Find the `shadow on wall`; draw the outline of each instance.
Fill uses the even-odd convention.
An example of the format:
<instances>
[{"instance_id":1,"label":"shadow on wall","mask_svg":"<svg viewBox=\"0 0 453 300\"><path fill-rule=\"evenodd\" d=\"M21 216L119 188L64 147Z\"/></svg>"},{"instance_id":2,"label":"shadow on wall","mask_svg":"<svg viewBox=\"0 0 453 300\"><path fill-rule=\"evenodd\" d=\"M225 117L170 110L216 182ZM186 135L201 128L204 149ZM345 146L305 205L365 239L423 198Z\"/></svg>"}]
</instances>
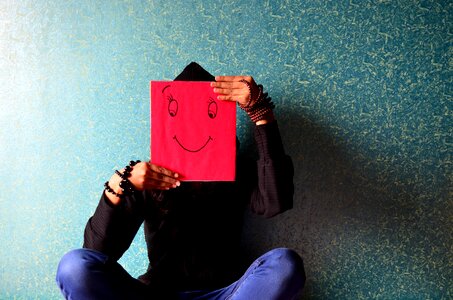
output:
<instances>
[{"instance_id":1,"label":"shadow on wall","mask_svg":"<svg viewBox=\"0 0 453 300\"><path fill-rule=\"evenodd\" d=\"M303 256L307 277L304 298L353 297L359 294L382 295L382 287L391 295L404 295L403 285L417 296L421 290L420 279L442 277L442 270L434 270L449 255L443 243L448 239L448 233L439 233L438 229L448 224L446 201L447 189L437 189L413 179L424 174L413 174L413 178L396 172L404 162L385 147L377 150L378 154L361 150L354 146L352 139L361 133L352 131L342 135L330 133L339 129L322 125L304 115L304 111L294 109L278 113L278 120L286 151L293 159L295 170L295 192L294 209L268 221L247 213L244 229L243 244L246 264L270 248L287 247L295 249ZM444 277L444 282L448 290L448 283ZM433 285L440 284L434 279ZM432 264L432 270L426 264ZM445 186L443 181L438 186ZM301 103L295 99L293 103Z\"/></svg>"}]
</instances>

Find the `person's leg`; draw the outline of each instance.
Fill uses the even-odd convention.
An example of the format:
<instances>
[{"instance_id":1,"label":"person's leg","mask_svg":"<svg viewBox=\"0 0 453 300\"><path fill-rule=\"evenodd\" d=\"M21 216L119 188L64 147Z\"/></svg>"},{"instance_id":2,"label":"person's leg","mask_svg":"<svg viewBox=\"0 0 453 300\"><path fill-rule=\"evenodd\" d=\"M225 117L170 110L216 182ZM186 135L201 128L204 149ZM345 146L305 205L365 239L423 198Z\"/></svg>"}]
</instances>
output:
<instances>
[{"instance_id":1,"label":"person's leg","mask_svg":"<svg viewBox=\"0 0 453 300\"><path fill-rule=\"evenodd\" d=\"M239 281L234 291L228 299L234 300L244 299L288 300L294 298L303 287L305 282L305 273L302 258L293 250L285 248L280 248L269 251L257 259L249 268L244 276Z\"/></svg>"},{"instance_id":2,"label":"person's leg","mask_svg":"<svg viewBox=\"0 0 453 300\"><path fill-rule=\"evenodd\" d=\"M302 258L295 251L284 248L279 248L270 251L255 260L240 279L229 286L224 288L209 292L186 292L180 294L180 299L205 300L247 300L251 299L270 300L289 300L294 298L303 287L305 282L305 276Z\"/></svg>"},{"instance_id":3,"label":"person's leg","mask_svg":"<svg viewBox=\"0 0 453 300\"><path fill-rule=\"evenodd\" d=\"M66 299L144 299L144 285L136 279L132 277L116 262L110 261L106 255L97 251L86 249L78 249L69 252L63 256L59 264L56 277L56 280L59 287Z\"/></svg>"}]
</instances>

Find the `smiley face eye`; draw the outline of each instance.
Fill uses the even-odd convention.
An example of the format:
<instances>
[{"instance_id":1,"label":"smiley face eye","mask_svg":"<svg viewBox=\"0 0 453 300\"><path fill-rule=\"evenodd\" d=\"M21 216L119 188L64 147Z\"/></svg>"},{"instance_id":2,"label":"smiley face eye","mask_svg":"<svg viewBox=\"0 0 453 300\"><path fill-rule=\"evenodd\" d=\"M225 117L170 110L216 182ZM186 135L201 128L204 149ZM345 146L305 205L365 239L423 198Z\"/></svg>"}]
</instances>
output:
<instances>
[{"instance_id":1,"label":"smiley face eye","mask_svg":"<svg viewBox=\"0 0 453 300\"><path fill-rule=\"evenodd\" d=\"M171 117L175 117L177 115L178 109L178 104L177 100L176 100L170 95L168 98L169 101L168 106L168 110L169 114Z\"/></svg>"},{"instance_id":2,"label":"smiley face eye","mask_svg":"<svg viewBox=\"0 0 453 300\"><path fill-rule=\"evenodd\" d=\"M208 105L208 114L209 118L214 119L216 117L218 108L217 105L217 103L212 99L210 99L210 101Z\"/></svg>"}]
</instances>

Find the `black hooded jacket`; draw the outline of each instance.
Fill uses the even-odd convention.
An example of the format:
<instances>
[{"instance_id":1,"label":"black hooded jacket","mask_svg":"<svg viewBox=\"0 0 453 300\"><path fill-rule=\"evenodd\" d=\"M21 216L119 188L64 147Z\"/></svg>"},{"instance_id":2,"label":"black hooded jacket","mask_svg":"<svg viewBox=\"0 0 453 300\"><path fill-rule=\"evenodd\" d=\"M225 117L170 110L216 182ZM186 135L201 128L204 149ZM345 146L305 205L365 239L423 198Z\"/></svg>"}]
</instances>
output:
<instances>
[{"instance_id":1,"label":"black hooded jacket","mask_svg":"<svg viewBox=\"0 0 453 300\"><path fill-rule=\"evenodd\" d=\"M111 260L117 261L129 247L138 230L143 222L148 251L149 263L148 271L138 279L153 289L170 291L220 288L238 279L239 247L244 209L248 205L254 213L267 217L271 217L291 208L294 190L293 181L293 165L291 159L285 154L276 121L255 127L255 138L259 157L256 162L238 155L235 182L213 182L195 183L183 182L180 187L166 191L145 191L126 198L117 206L112 205L103 193L95 212L86 225L84 239L84 248L94 249L108 255ZM214 77L196 63L190 63L175 80L213 81Z\"/></svg>"}]
</instances>

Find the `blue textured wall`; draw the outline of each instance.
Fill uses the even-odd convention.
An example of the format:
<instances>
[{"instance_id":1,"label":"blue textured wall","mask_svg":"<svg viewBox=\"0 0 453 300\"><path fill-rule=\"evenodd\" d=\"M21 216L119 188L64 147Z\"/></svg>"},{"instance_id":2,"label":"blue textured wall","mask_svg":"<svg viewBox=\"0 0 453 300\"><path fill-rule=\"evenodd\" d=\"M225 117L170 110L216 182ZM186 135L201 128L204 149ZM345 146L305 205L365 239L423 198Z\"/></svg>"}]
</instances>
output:
<instances>
[{"instance_id":1,"label":"blue textured wall","mask_svg":"<svg viewBox=\"0 0 453 300\"><path fill-rule=\"evenodd\" d=\"M285 246L294 248L304 256L308 279L303 299L447 299L453 297L452 206L452 8L452 1L148 1L3 1L0 5L0 168L0 299L60 298L53 278L58 261L65 252L81 245L84 225L96 206L104 182L116 168L123 166L131 158L149 158L149 123L148 82L152 79L173 79L189 61L197 61L214 74L251 74L269 91L277 105L276 111L287 151L294 158L296 187L295 209L270 221L248 216L244 245L250 258L272 247ZM121 261L132 274L137 275L146 269L146 252L141 235ZM239 112L238 132L244 144L250 144L249 121Z\"/></svg>"}]
</instances>

